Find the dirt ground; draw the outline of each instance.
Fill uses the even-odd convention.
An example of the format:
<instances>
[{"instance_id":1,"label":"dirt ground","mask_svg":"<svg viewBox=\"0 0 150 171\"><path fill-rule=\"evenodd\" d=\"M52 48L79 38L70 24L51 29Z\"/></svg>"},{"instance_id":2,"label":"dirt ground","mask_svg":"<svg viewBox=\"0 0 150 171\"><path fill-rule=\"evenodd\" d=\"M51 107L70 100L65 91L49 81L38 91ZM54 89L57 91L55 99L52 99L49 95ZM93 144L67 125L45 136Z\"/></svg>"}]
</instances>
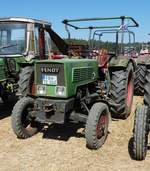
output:
<instances>
[{"instance_id":1,"label":"dirt ground","mask_svg":"<svg viewBox=\"0 0 150 171\"><path fill-rule=\"evenodd\" d=\"M134 101L131 116L126 120L120 120L112 121L110 128L110 132L107 139L105 144L98 150L90 150L86 148L85 144L85 140L83 130L79 125L69 125L65 127L59 126L55 126L50 128L46 128L41 132L29 139L23 140L17 139L12 131L10 123L10 116L12 105L6 106L0 105L0 159L0 171L28 171L32 170L36 171L38 170L43 171L48 170L53 171L86 170L95 170L99 171L108 170L114 171L131 170L129 171L135 170L146 171L150 170L150 150L148 153L147 157L145 161L136 161L132 160L132 155L131 151L132 147L132 133L134 114L135 106L142 101L142 97L134 97Z\"/></svg>"}]
</instances>

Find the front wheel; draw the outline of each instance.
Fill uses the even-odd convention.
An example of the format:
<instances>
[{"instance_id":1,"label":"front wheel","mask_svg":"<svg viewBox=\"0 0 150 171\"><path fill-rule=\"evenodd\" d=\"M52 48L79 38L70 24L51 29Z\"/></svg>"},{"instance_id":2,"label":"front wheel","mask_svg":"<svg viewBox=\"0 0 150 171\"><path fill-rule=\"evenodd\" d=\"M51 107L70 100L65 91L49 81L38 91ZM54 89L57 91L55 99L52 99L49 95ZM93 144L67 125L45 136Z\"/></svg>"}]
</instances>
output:
<instances>
[{"instance_id":1,"label":"front wheel","mask_svg":"<svg viewBox=\"0 0 150 171\"><path fill-rule=\"evenodd\" d=\"M28 97L23 97L25 98L20 99L16 104L13 109L11 117L12 128L14 132L17 136L19 138L24 139L28 138L32 136L36 133L37 133L38 129L38 124L30 114L33 110L34 106L34 100L32 98Z\"/></svg>"},{"instance_id":2,"label":"front wheel","mask_svg":"<svg viewBox=\"0 0 150 171\"><path fill-rule=\"evenodd\" d=\"M134 158L137 160L144 160L146 156L147 151L148 137L148 107L144 105L140 106L138 106L136 110L134 122L133 137L133 150Z\"/></svg>"},{"instance_id":3,"label":"front wheel","mask_svg":"<svg viewBox=\"0 0 150 171\"><path fill-rule=\"evenodd\" d=\"M100 103L95 103L92 107L89 113L86 124L85 134L87 147L91 149L97 149L101 147L104 143L107 137L108 133L108 128L110 116L108 108L106 104L99 102Z\"/></svg>"}]
</instances>

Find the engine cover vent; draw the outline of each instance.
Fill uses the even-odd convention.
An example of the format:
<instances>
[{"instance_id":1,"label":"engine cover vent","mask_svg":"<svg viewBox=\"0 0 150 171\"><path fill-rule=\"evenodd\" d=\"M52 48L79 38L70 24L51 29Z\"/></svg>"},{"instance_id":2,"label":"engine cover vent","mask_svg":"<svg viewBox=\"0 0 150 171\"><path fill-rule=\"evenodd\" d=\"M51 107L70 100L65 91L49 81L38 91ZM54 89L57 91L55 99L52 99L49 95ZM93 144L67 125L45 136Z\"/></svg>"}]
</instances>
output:
<instances>
[{"instance_id":1,"label":"engine cover vent","mask_svg":"<svg viewBox=\"0 0 150 171\"><path fill-rule=\"evenodd\" d=\"M78 68L73 68L73 77L72 81L75 82L85 81L91 79L92 79L93 67L80 67Z\"/></svg>"}]
</instances>

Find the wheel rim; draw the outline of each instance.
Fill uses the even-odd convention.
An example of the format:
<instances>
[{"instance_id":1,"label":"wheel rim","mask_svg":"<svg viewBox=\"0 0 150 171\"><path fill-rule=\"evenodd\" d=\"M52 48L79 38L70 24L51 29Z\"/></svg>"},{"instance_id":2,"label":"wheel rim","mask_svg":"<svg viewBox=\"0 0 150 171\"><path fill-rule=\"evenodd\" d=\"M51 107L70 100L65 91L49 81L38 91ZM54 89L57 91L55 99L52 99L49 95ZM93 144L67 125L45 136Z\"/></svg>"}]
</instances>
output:
<instances>
[{"instance_id":1,"label":"wheel rim","mask_svg":"<svg viewBox=\"0 0 150 171\"><path fill-rule=\"evenodd\" d=\"M108 115L105 110L100 116L98 122L96 130L96 133L97 139L100 139L106 135L106 133L108 126Z\"/></svg>"},{"instance_id":2,"label":"wheel rim","mask_svg":"<svg viewBox=\"0 0 150 171\"><path fill-rule=\"evenodd\" d=\"M132 73L130 73L128 81L127 90L127 106L130 107L132 102L133 94L133 86L132 77Z\"/></svg>"}]
</instances>

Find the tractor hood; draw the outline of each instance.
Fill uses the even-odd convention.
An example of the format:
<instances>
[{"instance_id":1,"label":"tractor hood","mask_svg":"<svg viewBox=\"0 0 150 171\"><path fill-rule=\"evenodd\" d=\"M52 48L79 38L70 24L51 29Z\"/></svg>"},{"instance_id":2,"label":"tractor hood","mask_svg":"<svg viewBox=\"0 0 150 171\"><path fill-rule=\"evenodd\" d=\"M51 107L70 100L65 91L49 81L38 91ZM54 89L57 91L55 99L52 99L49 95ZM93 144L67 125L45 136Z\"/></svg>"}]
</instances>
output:
<instances>
[{"instance_id":1,"label":"tractor hood","mask_svg":"<svg viewBox=\"0 0 150 171\"><path fill-rule=\"evenodd\" d=\"M97 62L96 60L88 59L62 59L58 60L51 60L37 61L35 64L35 79L36 93L35 95L39 96L56 97L63 98L67 98L71 97L75 95L78 87L94 82L98 79L98 67Z\"/></svg>"}]
</instances>

